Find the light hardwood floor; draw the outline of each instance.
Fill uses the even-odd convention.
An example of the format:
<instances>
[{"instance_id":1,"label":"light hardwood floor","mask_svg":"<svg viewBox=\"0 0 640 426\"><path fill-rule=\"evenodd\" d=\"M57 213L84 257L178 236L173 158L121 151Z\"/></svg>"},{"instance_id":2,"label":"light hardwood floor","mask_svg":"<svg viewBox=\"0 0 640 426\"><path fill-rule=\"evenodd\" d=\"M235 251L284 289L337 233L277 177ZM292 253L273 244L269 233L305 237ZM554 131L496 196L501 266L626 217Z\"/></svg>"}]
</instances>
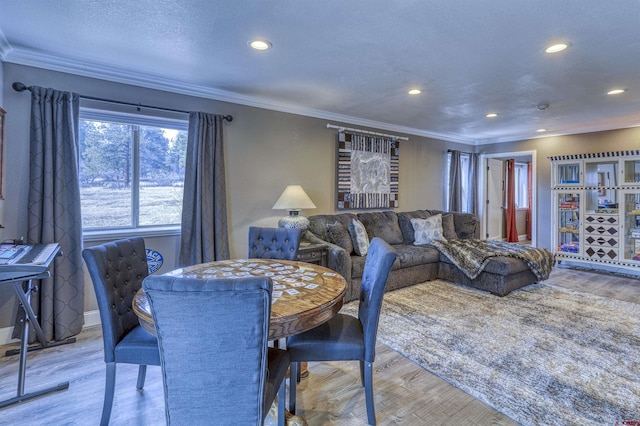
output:
<instances>
[{"instance_id":1,"label":"light hardwood floor","mask_svg":"<svg viewBox=\"0 0 640 426\"><path fill-rule=\"evenodd\" d=\"M98 425L101 413L104 388L104 368L101 333L98 327L86 328L78 337L76 343L29 353L25 389L28 392L70 381L69 389L15 406L0 410L0 425ZM374 372L374 390L378 425L516 425L512 420L425 370L382 344L378 344ZM298 413L304 417L310 425L367 425L363 388L359 384L358 362L309 363L310 376L302 381L298 388ZM149 367L144 392L137 392L135 386L137 366L118 365L116 391L111 425L164 425L164 404L160 367ZM566 287L628 301L640 303L640 280L556 267L553 273L555 282ZM3 356L9 346L0 347L0 401L16 395L18 356ZM275 424L274 420L268 417L266 425Z\"/></svg>"}]
</instances>

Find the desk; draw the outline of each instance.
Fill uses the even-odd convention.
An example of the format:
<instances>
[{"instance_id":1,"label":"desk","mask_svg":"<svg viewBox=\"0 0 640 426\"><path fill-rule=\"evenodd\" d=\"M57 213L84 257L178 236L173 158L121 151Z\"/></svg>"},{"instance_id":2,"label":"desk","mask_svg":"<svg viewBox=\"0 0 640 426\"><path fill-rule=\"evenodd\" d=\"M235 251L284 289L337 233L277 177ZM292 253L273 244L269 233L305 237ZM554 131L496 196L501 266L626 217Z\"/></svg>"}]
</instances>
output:
<instances>
[{"instance_id":1,"label":"desk","mask_svg":"<svg viewBox=\"0 0 640 426\"><path fill-rule=\"evenodd\" d=\"M212 278L258 276L270 276L273 281L272 311L270 320L269 339L275 340L306 331L329 320L341 309L346 288L346 281L339 273L322 266L303 262L267 259L234 259L191 266L175 270L166 274L171 276L197 278ZM142 326L149 332L155 334L149 303L142 289L134 295L133 308L139 319Z\"/></svg>"},{"instance_id":2,"label":"desk","mask_svg":"<svg viewBox=\"0 0 640 426\"><path fill-rule=\"evenodd\" d=\"M28 393L25 393L25 378L27 358L27 352L31 349L28 345L30 324L34 329L37 337L41 344L40 348L45 348L75 342L75 338L69 341L55 342L47 342L44 334L38 322L37 317L30 304L31 294L37 287L32 281L48 278L50 274L48 270L54 259L59 253L60 248L57 244L46 259L38 264L25 264L3 265L0 269L0 285L9 284L13 287L25 314L22 330L22 334L19 355L18 382L16 396L0 402L0 409L4 408L52 393L68 389L69 385L68 381L55 386ZM22 282L27 282L25 289Z\"/></svg>"}]
</instances>

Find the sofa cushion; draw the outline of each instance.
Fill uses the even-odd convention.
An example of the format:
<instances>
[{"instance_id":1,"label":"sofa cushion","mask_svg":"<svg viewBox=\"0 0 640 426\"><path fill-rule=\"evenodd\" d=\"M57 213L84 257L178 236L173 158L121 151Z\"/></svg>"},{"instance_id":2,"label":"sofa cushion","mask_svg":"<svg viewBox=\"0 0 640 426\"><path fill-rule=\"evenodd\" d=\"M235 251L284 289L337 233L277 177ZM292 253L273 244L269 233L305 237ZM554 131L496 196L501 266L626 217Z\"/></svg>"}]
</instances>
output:
<instances>
[{"instance_id":1,"label":"sofa cushion","mask_svg":"<svg viewBox=\"0 0 640 426\"><path fill-rule=\"evenodd\" d=\"M327 230L328 241L332 243L345 249L349 254L353 253L354 249L351 237L346 227L345 227L339 222L337 221L328 225Z\"/></svg>"},{"instance_id":2,"label":"sofa cushion","mask_svg":"<svg viewBox=\"0 0 640 426\"><path fill-rule=\"evenodd\" d=\"M430 212L426 210L418 210L414 211L408 212L403 212L397 213L398 220L399 226L401 230L404 244L413 244L415 238L414 233L413 225L411 223L411 218L419 218L423 219L427 218L431 216Z\"/></svg>"},{"instance_id":3,"label":"sofa cushion","mask_svg":"<svg viewBox=\"0 0 640 426\"><path fill-rule=\"evenodd\" d=\"M359 220L354 218L349 224L348 228L352 241L355 253L359 256L366 256L367 252L368 252L369 240L367 232L363 224Z\"/></svg>"},{"instance_id":4,"label":"sofa cushion","mask_svg":"<svg viewBox=\"0 0 640 426\"><path fill-rule=\"evenodd\" d=\"M475 214L467 213L457 213L453 214L456 233L459 239L466 239L479 238L479 220Z\"/></svg>"},{"instance_id":5,"label":"sofa cushion","mask_svg":"<svg viewBox=\"0 0 640 426\"><path fill-rule=\"evenodd\" d=\"M454 218L452 213L442 215L442 222L443 234L446 240L451 240L458 239L458 236L456 232Z\"/></svg>"},{"instance_id":6,"label":"sofa cushion","mask_svg":"<svg viewBox=\"0 0 640 426\"><path fill-rule=\"evenodd\" d=\"M440 253L435 247L426 245L421 246L402 244L393 247L396 252L398 262L400 267L410 267L430 263L437 263L440 259Z\"/></svg>"},{"instance_id":7,"label":"sofa cushion","mask_svg":"<svg viewBox=\"0 0 640 426\"><path fill-rule=\"evenodd\" d=\"M327 242L330 240L328 236L328 225L337 222L341 223L345 229L348 229L348 225L353 218L356 218L356 215L352 213L343 213L339 214L333 214L315 215L308 217L310 222L309 231L319 238Z\"/></svg>"},{"instance_id":8,"label":"sofa cushion","mask_svg":"<svg viewBox=\"0 0 640 426\"><path fill-rule=\"evenodd\" d=\"M403 236L399 226L397 214L393 211L383 211L381 212L373 212L359 213L358 218L366 228L369 238L379 237L391 245L403 243Z\"/></svg>"},{"instance_id":9,"label":"sofa cushion","mask_svg":"<svg viewBox=\"0 0 640 426\"><path fill-rule=\"evenodd\" d=\"M432 240L439 240L446 241L446 240L443 234L442 221L442 215L440 214L424 219L412 218L411 222L414 228L415 239L414 244L417 245L429 244Z\"/></svg>"},{"instance_id":10,"label":"sofa cushion","mask_svg":"<svg viewBox=\"0 0 640 426\"><path fill-rule=\"evenodd\" d=\"M352 260L351 279L357 278L361 278L363 274L364 267L366 262L366 257L364 257L352 256Z\"/></svg>"},{"instance_id":11,"label":"sofa cushion","mask_svg":"<svg viewBox=\"0 0 640 426\"><path fill-rule=\"evenodd\" d=\"M432 264L437 264L440 258L440 254L438 250L431 246L418 246L412 245L400 244L393 246L397 256L397 259L392 266L392 270L413 267L431 263ZM352 265L351 278L361 278L363 273L366 257L352 256Z\"/></svg>"},{"instance_id":12,"label":"sofa cushion","mask_svg":"<svg viewBox=\"0 0 640 426\"><path fill-rule=\"evenodd\" d=\"M503 276L511 275L520 272L525 271L530 269L524 260L512 257L504 256L495 256L488 261L482 273L490 273ZM440 254L440 262L451 264L454 264L448 257L443 254Z\"/></svg>"}]
</instances>

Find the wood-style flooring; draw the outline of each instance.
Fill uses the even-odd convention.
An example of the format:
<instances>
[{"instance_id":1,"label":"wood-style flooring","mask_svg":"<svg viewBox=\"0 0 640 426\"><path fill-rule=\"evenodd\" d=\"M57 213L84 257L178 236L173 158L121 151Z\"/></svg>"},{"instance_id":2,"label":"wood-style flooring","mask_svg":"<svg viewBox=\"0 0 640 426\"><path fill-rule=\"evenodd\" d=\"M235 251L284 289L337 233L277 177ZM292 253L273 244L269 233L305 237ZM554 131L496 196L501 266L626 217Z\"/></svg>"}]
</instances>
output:
<instances>
[{"instance_id":1,"label":"wood-style flooring","mask_svg":"<svg viewBox=\"0 0 640 426\"><path fill-rule=\"evenodd\" d=\"M66 381L70 382L69 389L18 405L0 410L0 425L98 425L101 416L104 387L104 365L100 327L89 327L78 335L76 343L29 353L24 391L30 392ZM516 425L512 420L425 370L382 344L378 344L374 369L374 390L378 425ZM322 362L309 364L310 377L303 380L298 387L298 413L306 419L309 425L367 425L363 388L360 386L358 362ZM118 365L116 391L111 421L111 425L160 425L165 423L162 381L159 367L148 367L144 392L138 392L135 387L138 366ZM640 280L556 267L553 273L554 282L560 285L609 297L640 303ZM0 401L16 396L18 355L4 356L5 351L13 347L0 347ZM276 424L269 416L266 425ZM212 425L219 424L212 419Z\"/></svg>"}]
</instances>

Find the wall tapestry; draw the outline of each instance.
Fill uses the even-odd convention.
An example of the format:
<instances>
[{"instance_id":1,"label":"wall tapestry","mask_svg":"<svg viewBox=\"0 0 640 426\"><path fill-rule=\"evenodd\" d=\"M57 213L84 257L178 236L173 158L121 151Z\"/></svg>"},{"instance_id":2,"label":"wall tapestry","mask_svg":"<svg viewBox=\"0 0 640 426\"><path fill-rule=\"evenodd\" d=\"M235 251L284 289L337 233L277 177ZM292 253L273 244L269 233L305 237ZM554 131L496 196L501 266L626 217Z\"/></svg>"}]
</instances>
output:
<instances>
[{"instance_id":1,"label":"wall tapestry","mask_svg":"<svg viewBox=\"0 0 640 426\"><path fill-rule=\"evenodd\" d=\"M399 142L392 138L345 132L338 132L337 187L337 209L398 208Z\"/></svg>"}]
</instances>

